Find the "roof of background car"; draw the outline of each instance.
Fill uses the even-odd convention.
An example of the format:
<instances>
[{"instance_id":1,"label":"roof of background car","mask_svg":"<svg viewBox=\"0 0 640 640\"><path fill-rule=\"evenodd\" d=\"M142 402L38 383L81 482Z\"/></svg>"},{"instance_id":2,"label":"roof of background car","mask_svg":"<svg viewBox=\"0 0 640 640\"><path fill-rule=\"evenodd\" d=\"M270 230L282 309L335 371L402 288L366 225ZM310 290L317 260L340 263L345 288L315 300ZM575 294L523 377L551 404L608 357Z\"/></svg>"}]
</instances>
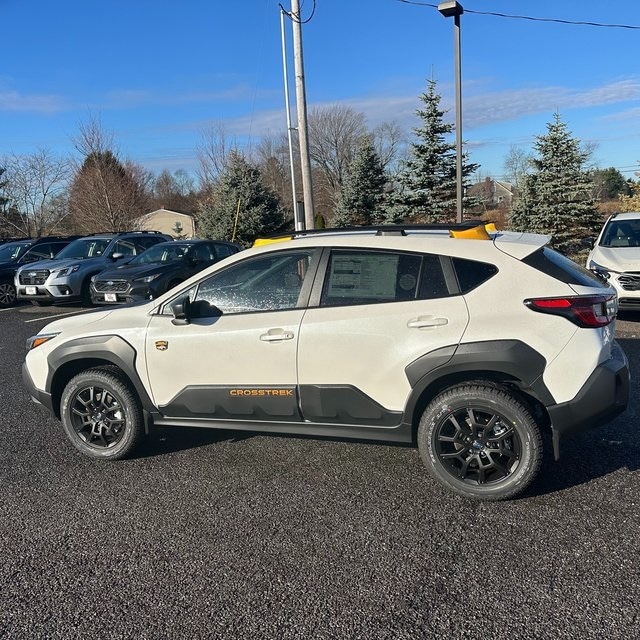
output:
<instances>
[{"instance_id":1,"label":"roof of background car","mask_svg":"<svg viewBox=\"0 0 640 640\"><path fill-rule=\"evenodd\" d=\"M622 213L618 213L611 216L610 220L614 220L618 221L623 220L635 220L640 219L640 212L626 212Z\"/></svg>"}]
</instances>

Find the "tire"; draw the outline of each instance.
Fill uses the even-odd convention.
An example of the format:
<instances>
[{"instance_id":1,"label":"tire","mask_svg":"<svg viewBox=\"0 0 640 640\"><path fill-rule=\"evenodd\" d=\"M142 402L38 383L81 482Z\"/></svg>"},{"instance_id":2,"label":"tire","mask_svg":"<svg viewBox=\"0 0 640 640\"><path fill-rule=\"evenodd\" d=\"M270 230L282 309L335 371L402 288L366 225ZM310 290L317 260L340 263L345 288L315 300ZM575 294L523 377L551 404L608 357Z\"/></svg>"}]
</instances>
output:
<instances>
[{"instance_id":1,"label":"tire","mask_svg":"<svg viewBox=\"0 0 640 640\"><path fill-rule=\"evenodd\" d=\"M542 439L540 429L525 404L502 388L481 383L462 385L445 390L428 405L421 419L418 431L418 448L423 461L432 477L447 488L464 497L479 500L502 500L515 497L527 488L538 474L542 461Z\"/></svg>"},{"instance_id":2,"label":"tire","mask_svg":"<svg viewBox=\"0 0 640 640\"><path fill-rule=\"evenodd\" d=\"M16 290L14 284L9 280L0 280L0 308L7 308L14 305L16 301Z\"/></svg>"},{"instance_id":3,"label":"tire","mask_svg":"<svg viewBox=\"0 0 640 640\"><path fill-rule=\"evenodd\" d=\"M81 452L90 458L104 460L116 460L129 457L142 438L144 430L141 405L130 385L111 368L97 368L84 371L72 378L64 389L61 400L61 418L64 430L71 443Z\"/></svg>"}]
</instances>

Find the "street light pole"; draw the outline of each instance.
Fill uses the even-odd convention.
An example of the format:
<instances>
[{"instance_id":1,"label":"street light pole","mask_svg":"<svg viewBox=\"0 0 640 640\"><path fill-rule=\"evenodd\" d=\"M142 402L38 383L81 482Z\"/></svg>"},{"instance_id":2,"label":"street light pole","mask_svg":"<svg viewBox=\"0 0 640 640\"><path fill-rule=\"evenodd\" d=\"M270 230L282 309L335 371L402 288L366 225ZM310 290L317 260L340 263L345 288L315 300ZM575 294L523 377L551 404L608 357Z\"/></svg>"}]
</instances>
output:
<instances>
[{"instance_id":1,"label":"street light pole","mask_svg":"<svg viewBox=\"0 0 640 640\"><path fill-rule=\"evenodd\" d=\"M463 192L462 159L462 100L461 91L460 18L464 10L461 4L455 0L451 0L442 2L438 5L438 11L445 17L454 17L454 38L456 113L456 212L456 222L462 222L463 214Z\"/></svg>"}]
</instances>

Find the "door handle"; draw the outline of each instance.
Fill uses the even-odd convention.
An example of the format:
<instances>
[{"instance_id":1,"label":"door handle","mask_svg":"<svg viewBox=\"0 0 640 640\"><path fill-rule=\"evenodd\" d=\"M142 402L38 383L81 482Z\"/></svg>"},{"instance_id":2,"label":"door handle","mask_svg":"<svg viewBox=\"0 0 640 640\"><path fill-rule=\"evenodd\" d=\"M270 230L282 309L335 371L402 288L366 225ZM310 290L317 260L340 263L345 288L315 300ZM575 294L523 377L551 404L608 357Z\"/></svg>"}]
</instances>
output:
<instances>
[{"instance_id":1,"label":"door handle","mask_svg":"<svg viewBox=\"0 0 640 640\"><path fill-rule=\"evenodd\" d=\"M270 329L264 334L260 335L260 340L267 342L274 342L279 341L290 340L294 338L294 333L290 331L285 331L281 329Z\"/></svg>"},{"instance_id":2,"label":"door handle","mask_svg":"<svg viewBox=\"0 0 640 640\"><path fill-rule=\"evenodd\" d=\"M433 327L444 326L448 324L448 318L441 317L427 316L421 316L408 322L407 325L408 328L426 328Z\"/></svg>"}]
</instances>

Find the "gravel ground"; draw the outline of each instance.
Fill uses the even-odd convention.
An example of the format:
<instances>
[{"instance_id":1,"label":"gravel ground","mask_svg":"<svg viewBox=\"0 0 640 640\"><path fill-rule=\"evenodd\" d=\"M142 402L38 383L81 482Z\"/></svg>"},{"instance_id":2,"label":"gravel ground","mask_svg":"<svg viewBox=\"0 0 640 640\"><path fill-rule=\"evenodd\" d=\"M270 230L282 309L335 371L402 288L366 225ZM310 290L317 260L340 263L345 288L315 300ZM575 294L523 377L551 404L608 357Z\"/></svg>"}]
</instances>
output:
<instances>
[{"instance_id":1,"label":"gravel ground","mask_svg":"<svg viewBox=\"0 0 640 640\"><path fill-rule=\"evenodd\" d=\"M537 482L524 497L507 503L476 504L446 493L427 476L416 450L403 446L193 430L164 430L154 435L136 460L101 464L84 459L66 443L58 423L30 402L19 378L25 338L38 330L43 310L21 307L0 313L1 398L4 410L0 416L0 639L221 638L273 639L566 638L639 638L640 562L636 546L640 520L640 438L637 425L640 322L634 316L618 322L618 335L632 365L632 400L628 411L608 426L573 439L559 464L548 459Z\"/></svg>"}]
</instances>

